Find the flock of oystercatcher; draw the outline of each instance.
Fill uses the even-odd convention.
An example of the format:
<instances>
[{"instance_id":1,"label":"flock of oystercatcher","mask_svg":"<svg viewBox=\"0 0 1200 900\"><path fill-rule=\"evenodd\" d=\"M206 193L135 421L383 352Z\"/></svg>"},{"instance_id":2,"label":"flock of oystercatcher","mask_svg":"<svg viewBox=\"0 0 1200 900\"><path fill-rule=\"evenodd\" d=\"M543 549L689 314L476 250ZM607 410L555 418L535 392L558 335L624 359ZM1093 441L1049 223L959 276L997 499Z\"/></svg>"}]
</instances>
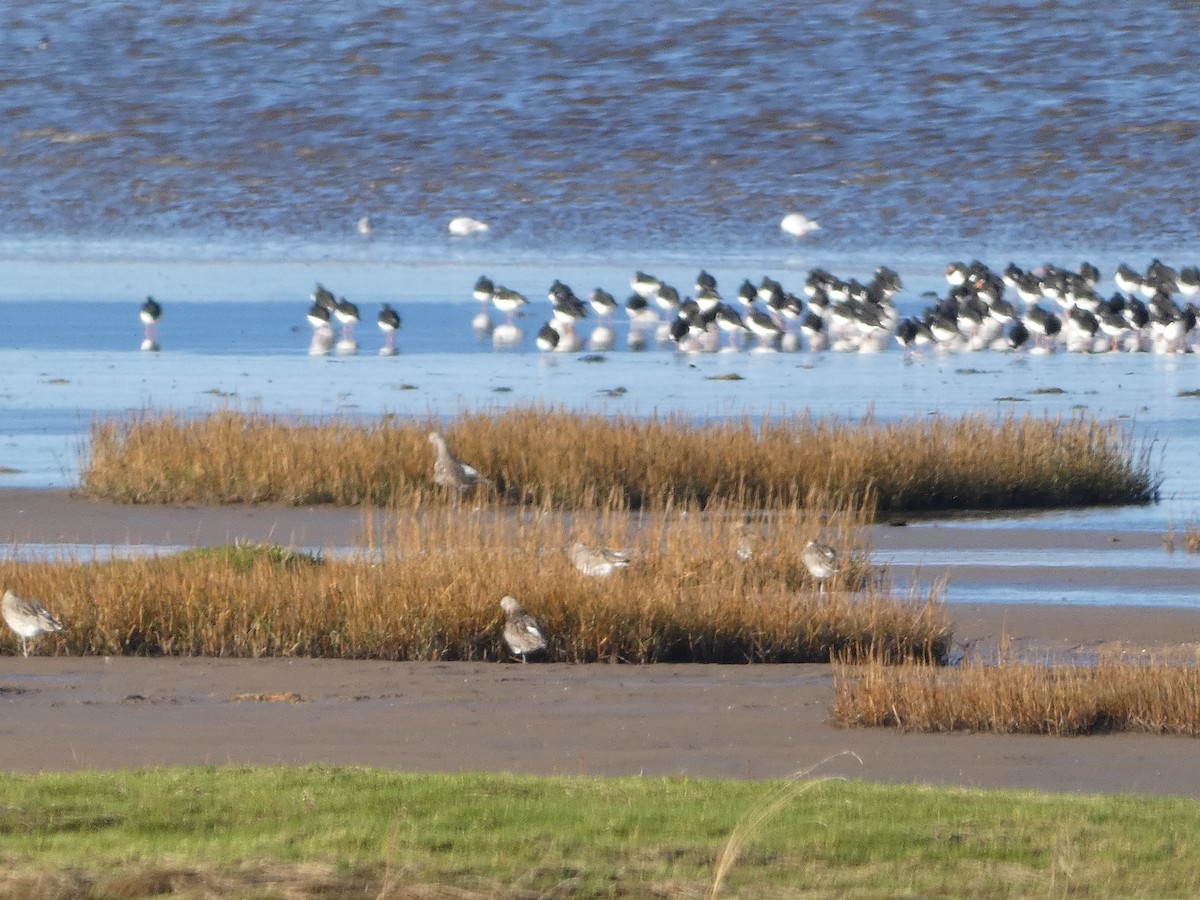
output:
<instances>
[{"instance_id":1,"label":"flock of oystercatcher","mask_svg":"<svg viewBox=\"0 0 1200 900\"><path fill-rule=\"evenodd\" d=\"M339 298L319 283L311 295L312 303L306 315L314 330L309 349L309 355L326 355L333 351L341 355L353 355L358 353L359 345L354 330L361 317L358 306L343 297ZM396 333L402 325L402 317L389 303L383 303L377 317L377 323L384 336L384 343L378 352L382 356L395 356L398 352L395 343ZM340 328L340 337L332 325L336 322Z\"/></svg>"},{"instance_id":2,"label":"flock of oystercatcher","mask_svg":"<svg viewBox=\"0 0 1200 900\"><path fill-rule=\"evenodd\" d=\"M979 261L950 263L944 271L949 288L943 297L931 291L920 314L901 317L893 300L902 290L901 278L891 267L879 266L867 282L839 278L820 268L809 271L799 296L768 275L756 283L743 279L732 300L724 299L712 274L702 269L686 298L673 286L641 270L633 274L624 310L629 322L628 347L636 351L655 343L691 353L748 348L758 352L799 351L881 352L895 341L907 355L933 350L944 352L990 350L1041 353L1062 349L1073 352L1141 351L1161 353L1191 353L1197 340L1195 299L1200 292L1200 268L1175 269L1155 259L1143 274L1122 263L1112 277L1117 291L1105 297L1098 268L1086 262L1073 271L1049 264L1026 271L1013 263L998 273ZM550 314L535 336L540 351L611 350L615 342L614 320L621 307L610 292L596 287L585 302L559 279L549 289ZM515 346L525 337L514 318L528 314L528 297L481 275L472 293L481 306L471 325L480 334L491 334L495 346ZM579 332L583 320L594 316L596 322L586 341ZM505 315L502 322L492 322L491 308Z\"/></svg>"},{"instance_id":3,"label":"flock of oystercatcher","mask_svg":"<svg viewBox=\"0 0 1200 900\"><path fill-rule=\"evenodd\" d=\"M616 317L623 310L628 322L628 348L639 351L657 343L685 353L746 350L757 352L800 351L881 352L895 341L907 356L931 350L941 353L986 350L1038 353L1053 351L1191 353L1200 339L1197 325L1200 267L1173 268L1155 259L1142 273L1122 263L1111 276L1115 290L1107 296L1099 269L1087 262L1072 270L1048 264L1027 270L1011 263L1000 273L979 261L950 263L945 270L947 293L926 292L924 308L916 315L900 316L894 300L903 288L899 274L887 266L878 267L869 280L842 279L821 268L810 269L798 295L767 275L757 283L744 279L731 300L724 299L712 274L701 269L687 297L667 282L639 270L630 278L630 295L622 306L609 291L595 287L585 301L557 278L548 289L549 315L534 337L537 349L548 352L609 351L616 345ZM314 329L308 353L353 355L360 351L355 329L360 319L359 306L317 284L306 316ZM496 347L515 347L525 336L516 319L530 314L528 297L481 275L472 292L480 308L471 323L478 335L490 335ZM399 312L384 302L376 319L385 339L379 355L396 356L396 333L403 323ZM163 307L149 296L139 311L145 330L141 350L159 350L157 326ZM586 341L579 332L584 319L595 319ZM504 316L499 323L492 320L493 308Z\"/></svg>"}]
</instances>

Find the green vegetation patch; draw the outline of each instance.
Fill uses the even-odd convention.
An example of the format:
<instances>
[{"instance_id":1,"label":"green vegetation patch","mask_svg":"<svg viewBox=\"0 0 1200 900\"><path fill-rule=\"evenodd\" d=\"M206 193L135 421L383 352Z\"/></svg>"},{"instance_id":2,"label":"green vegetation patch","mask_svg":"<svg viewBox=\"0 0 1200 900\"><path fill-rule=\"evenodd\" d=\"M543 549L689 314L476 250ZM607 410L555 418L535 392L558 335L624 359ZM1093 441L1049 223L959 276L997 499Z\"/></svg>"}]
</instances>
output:
<instances>
[{"instance_id":1,"label":"green vegetation patch","mask_svg":"<svg viewBox=\"0 0 1200 900\"><path fill-rule=\"evenodd\" d=\"M754 782L669 778L543 778L485 774L419 775L362 769L315 766L300 768L206 768L0 777L1 891L12 895L141 897L176 891L193 895L282 896L695 897L1031 897L1064 896L1190 897L1200 893L1200 868L1195 863L1195 835L1200 832L1200 804L1193 800L1034 794L829 781Z\"/></svg>"},{"instance_id":2,"label":"green vegetation patch","mask_svg":"<svg viewBox=\"0 0 1200 900\"><path fill-rule=\"evenodd\" d=\"M174 554L179 561L201 564L208 562L226 565L239 572L246 572L261 562L286 568L308 567L321 565L323 561L319 555L278 545L249 542L236 542L232 544L193 548Z\"/></svg>"}]
</instances>

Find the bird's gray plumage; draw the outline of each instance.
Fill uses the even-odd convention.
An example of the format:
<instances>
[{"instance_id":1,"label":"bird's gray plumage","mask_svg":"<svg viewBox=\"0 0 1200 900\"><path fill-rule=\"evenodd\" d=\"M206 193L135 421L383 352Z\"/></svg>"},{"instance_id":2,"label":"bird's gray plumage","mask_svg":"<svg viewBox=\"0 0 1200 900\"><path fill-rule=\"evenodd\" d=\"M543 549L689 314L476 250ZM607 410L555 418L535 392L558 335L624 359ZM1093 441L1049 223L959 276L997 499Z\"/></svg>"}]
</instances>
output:
<instances>
[{"instance_id":1,"label":"bird's gray plumage","mask_svg":"<svg viewBox=\"0 0 1200 900\"><path fill-rule=\"evenodd\" d=\"M527 655L546 648L546 641L540 626L534 618L526 612L517 599L511 596L505 596L499 603L506 616L503 638L510 651L525 662Z\"/></svg>"},{"instance_id":2,"label":"bird's gray plumage","mask_svg":"<svg viewBox=\"0 0 1200 900\"><path fill-rule=\"evenodd\" d=\"M576 541L569 549L568 553L573 564L581 573L591 576L608 576L618 569L627 567L630 561L628 556L623 552L599 546L589 545Z\"/></svg>"},{"instance_id":3,"label":"bird's gray plumage","mask_svg":"<svg viewBox=\"0 0 1200 900\"><path fill-rule=\"evenodd\" d=\"M802 555L802 560L812 577L822 582L831 577L838 571L837 555L835 549L828 545L811 539L805 545Z\"/></svg>"},{"instance_id":4,"label":"bird's gray plumage","mask_svg":"<svg viewBox=\"0 0 1200 900\"><path fill-rule=\"evenodd\" d=\"M471 487L482 484L490 484L489 480L481 475L475 468L457 459L450 451L444 437L439 432L430 432L429 439L435 450L433 477L435 484L461 493Z\"/></svg>"},{"instance_id":5,"label":"bird's gray plumage","mask_svg":"<svg viewBox=\"0 0 1200 900\"><path fill-rule=\"evenodd\" d=\"M19 597L13 590L7 589L4 594L2 604L2 612L4 620L21 639L23 656L29 656L28 640L46 633L62 631L64 626L37 601L32 599Z\"/></svg>"}]
</instances>

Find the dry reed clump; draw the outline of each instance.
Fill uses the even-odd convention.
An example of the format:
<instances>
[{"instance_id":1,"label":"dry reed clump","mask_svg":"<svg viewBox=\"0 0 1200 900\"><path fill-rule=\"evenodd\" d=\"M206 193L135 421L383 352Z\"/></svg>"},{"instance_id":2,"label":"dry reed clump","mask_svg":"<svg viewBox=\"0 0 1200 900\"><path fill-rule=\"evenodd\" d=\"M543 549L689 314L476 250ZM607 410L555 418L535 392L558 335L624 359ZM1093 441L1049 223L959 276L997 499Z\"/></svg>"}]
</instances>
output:
<instances>
[{"instance_id":1,"label":"dry reed clump","mask_svg":"<svg viewBox=\"0 0 1200 900\"><path fill-rule=\"evenodd\" d=\"M433 485L428 431L441 427L455 455L474 466L494 483L488 490L505 501L579 509L611 505L660 510L669 503L731 503L753 508L778 508L798 503L815 490L845 499L873 494L880 509L909 511L1145 502L1154 498L1160 480L1150 469L1148 449L1137 446L1126 428L1081 417L1057 418L968 416L958 419L930 418L886 424L869 417L857 422L806 417L754 422L749 419L696 422L678 418L609 417L538 408L519 408L496 414L466 413L442 426L433 420L309 421L227 410L194 420L172 412L145 412L94 422L81 485L90 496L124 502L409 504L416 498L446 502L447 494Z\"/></svg>"},{"instance_id":2,"label":"dry reed clump","mask_svg":"<svg viewBox=\"0 0 1200 900\"><path fill-rule=\"evenodd\" d=\"M1190 523L1185 527L1183 541L1185 550L1190 553L1200 553L1200 524Z\"/></svg>"},{"instance_id":3,"label":"dry reed clump","mask_svg":"<svg viewBox=\"0 0 1200 900\"><path fill-rule=\"evenodd\" d=\"M1195 663L1158 660L1132 662L1102 659L1093 665L1053 665L1030 662L972 663L949 669L920 664L889 666L880 661L835 665L834 720L845 725L894 727L921 732L965 731L1075 735L1117 731L1200 735L1200 670Z\"/></svg>"},{"instance_id":4,"label":"dry reed clump","mask_svg":"<svg viewBox=\"0 0 1200 900\"><path fill-rule=\"evenodd\" d=\"M299 562L276 553L189 552L160 558L98 562L0 562L0 583L12 583L55 604L69 628L39 643L40 653L189 655L254 657L287 655L402 660L486 660L503 658L501 596L512 593L541 622L550 642L543 659L567 662L826 662L832 653L893 659L943 657L952 632L937 597L896 599L879 585L857 540L864 510L843 508L822 519L798 506L768 518L757 555L742 561L735 554L739 517L678 510L640 517L617 509L601 513L586 523L546 510L511 512L495 505L475 512L419 505L393 514L392 538L367 558ZM607 578L591 578L575 571L564 549L574 537L626 548L635 560L628 569ZM823 596L799 560L803 542L820 531L852 562L828 584Z\"/></svg>"}]
</instances>

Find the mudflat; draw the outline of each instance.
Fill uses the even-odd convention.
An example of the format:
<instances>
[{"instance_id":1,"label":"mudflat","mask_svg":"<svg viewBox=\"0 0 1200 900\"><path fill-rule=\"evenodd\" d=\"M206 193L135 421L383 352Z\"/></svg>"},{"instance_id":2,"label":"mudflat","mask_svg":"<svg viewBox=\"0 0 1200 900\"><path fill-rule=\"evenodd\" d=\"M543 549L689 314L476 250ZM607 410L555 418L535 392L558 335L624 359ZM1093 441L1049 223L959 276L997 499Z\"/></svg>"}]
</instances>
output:
<instances>
[{"instance_id":1,"label":"mudflat","mask_svg":"<svg viewBox=\"0 0 1200 900\"><path fill-rule=\"evenodd\" d=\"M358 661L287 659L8 657L0 657L0 770L14 772L201 764L339 763L424 771L486 770L569 775L686 775L737 778L780 777L827 760L817 772L891 782L1200 797L1196 739L1150 735L1100 735L1077 738L967 734L930 735L836 727L828 721L834 679L828 666L585 665ZM211 544L240 539L319 547L358 543L383 524L381 513L321 508L136 507L97 503L60 491L0 491L0 541L111 546L119 544ZM1200 644L1200 613L1188 609L956 603L949 605L957 640L979 647L1010 645L1024 654L1085 654L1102 651L1195 653ZM935 529L926 529L914 539L940 540Z\"/></svg>"}]
</instances>

